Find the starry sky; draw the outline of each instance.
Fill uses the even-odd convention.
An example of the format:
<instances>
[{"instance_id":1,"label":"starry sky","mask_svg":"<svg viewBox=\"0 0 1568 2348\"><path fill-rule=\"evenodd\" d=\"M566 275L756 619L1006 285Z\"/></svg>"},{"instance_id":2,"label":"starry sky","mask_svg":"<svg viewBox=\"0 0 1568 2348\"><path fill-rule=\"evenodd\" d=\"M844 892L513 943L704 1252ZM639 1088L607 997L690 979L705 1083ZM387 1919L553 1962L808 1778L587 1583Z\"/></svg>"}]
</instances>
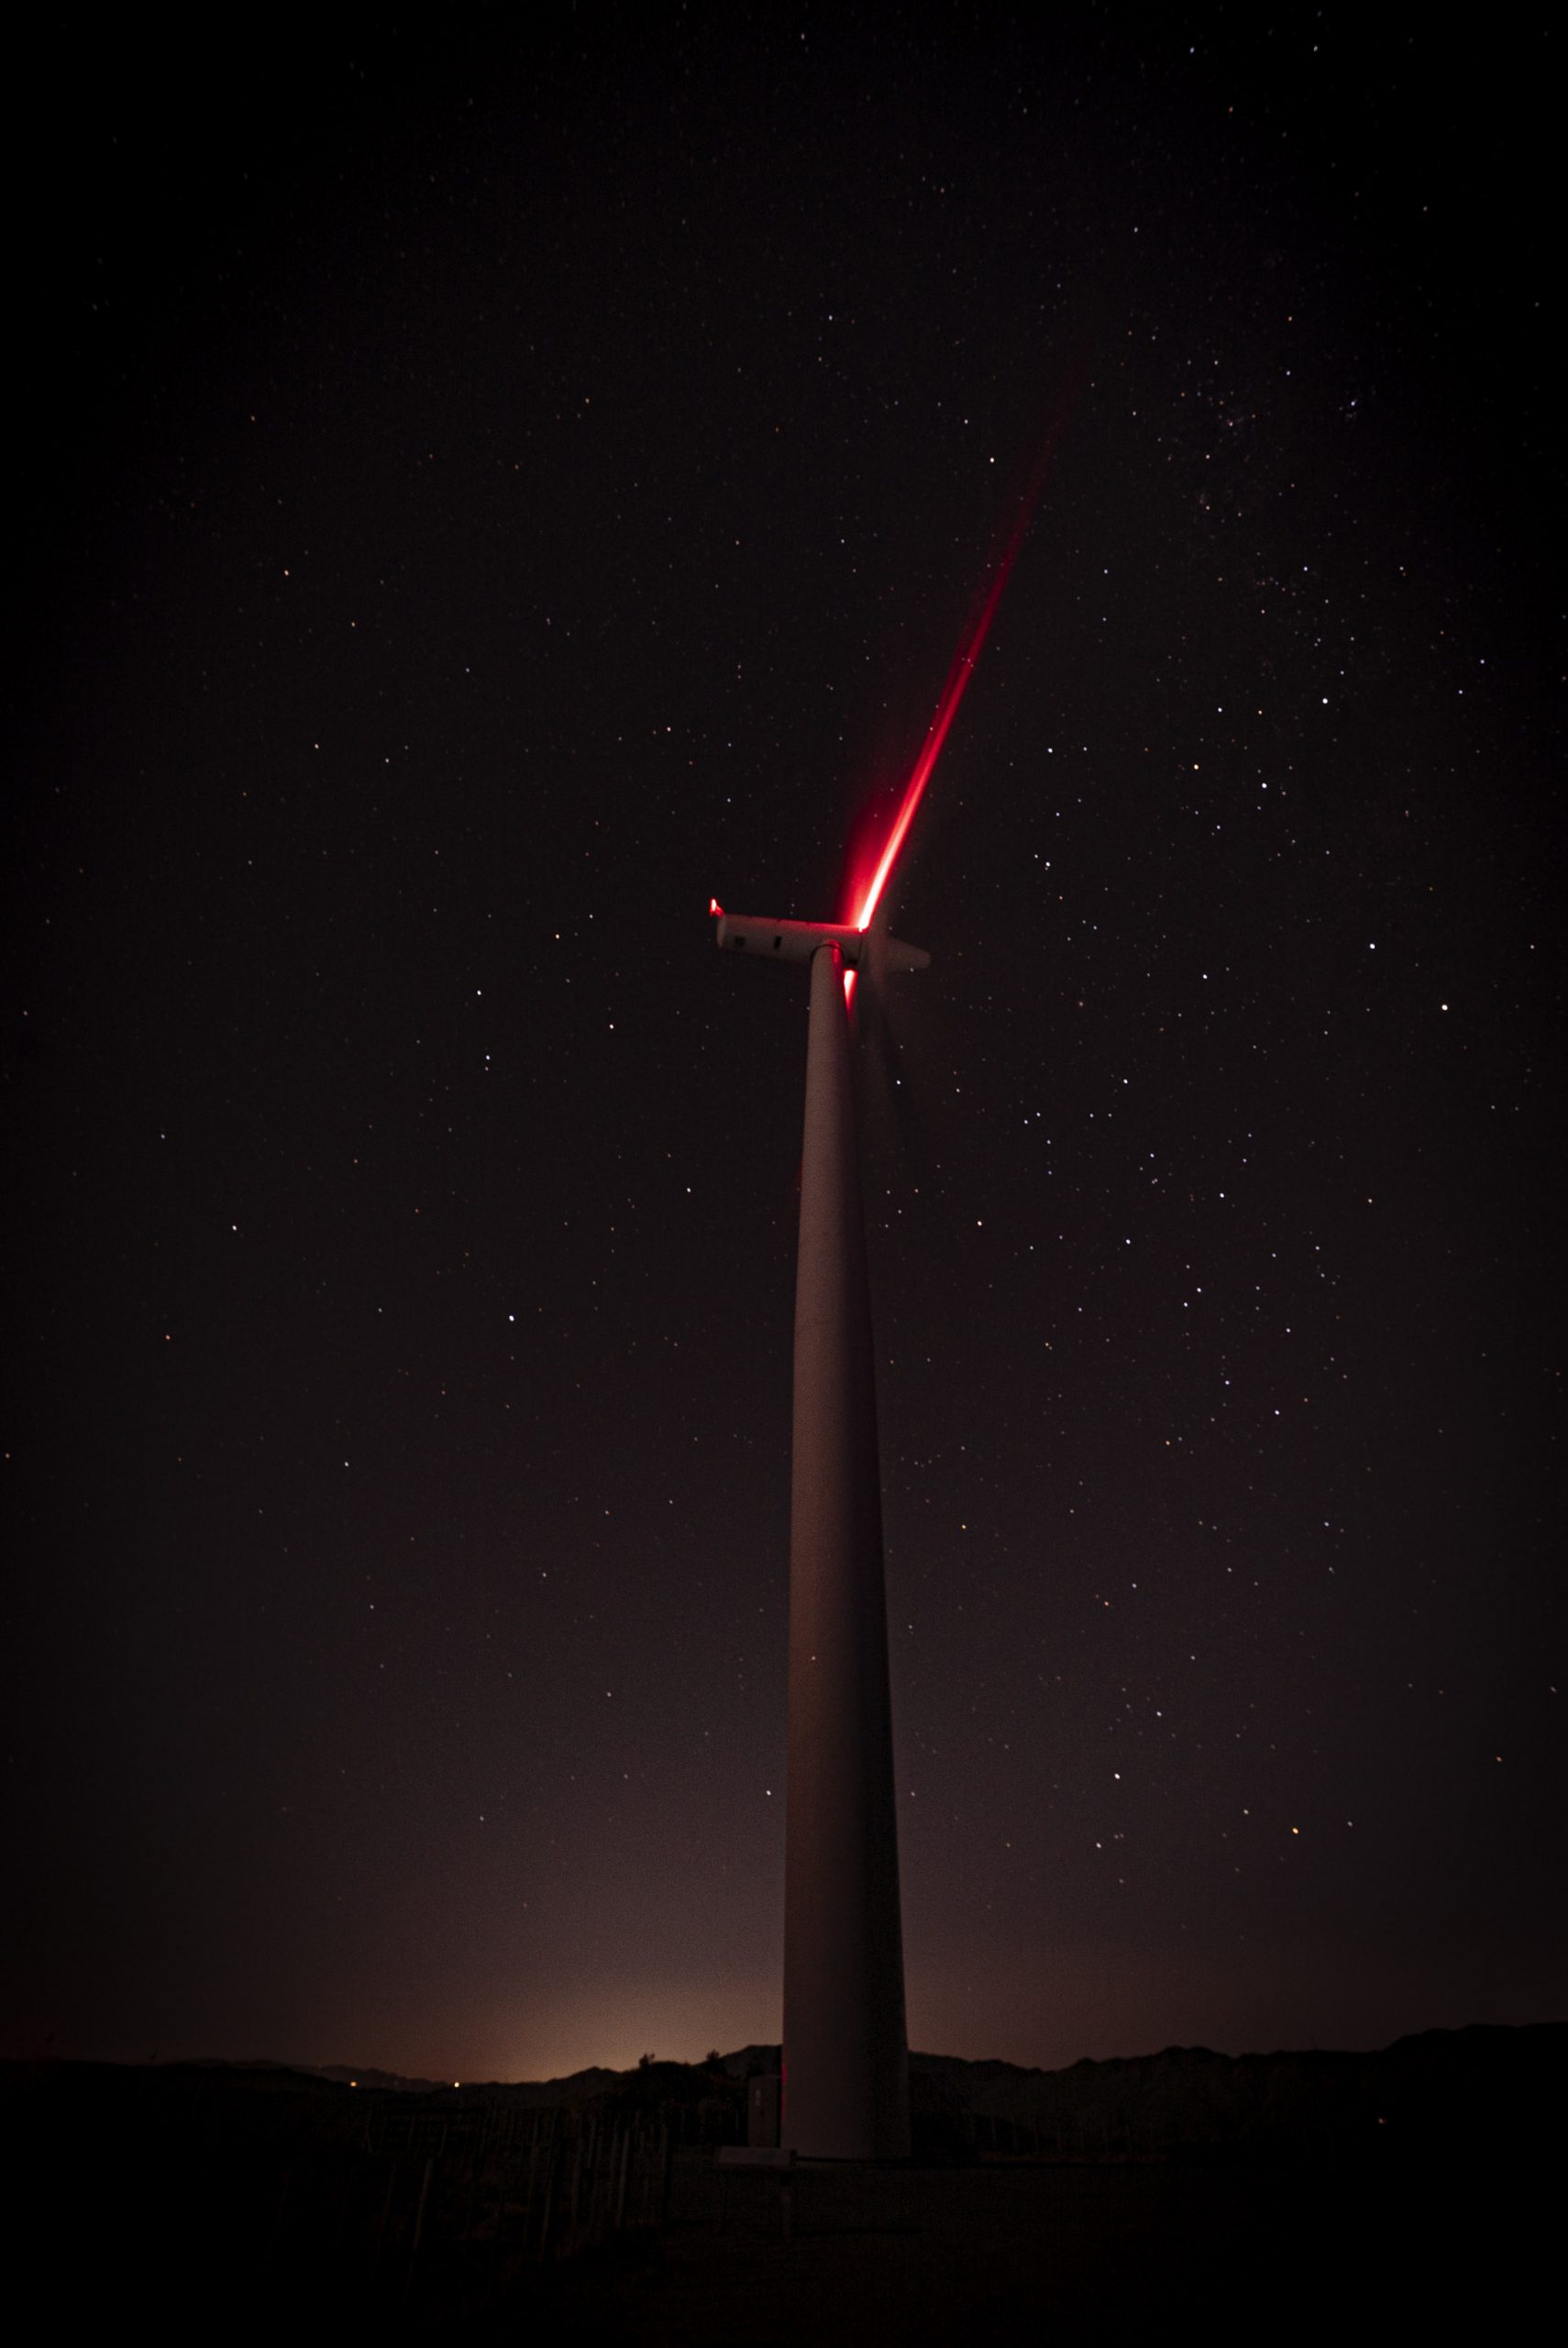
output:
<instances>
[{"instance_id":1,"label":"starry sky","mask_svg":"<svg viewBox=\"0 0 1568 2348\"><path fill-rule=\"evenodd\" d=\"M927 2050L1050 2065L1166 2045L1376 2044L1417 2028L1562 2013L1563 1602L1555 1567L1562 1302L1559 278L1547 182L1555 40L1531 16L1388 31L1334 8L1252 11L604 13L279 20L268 45L193 53L140 25L43 58L17 154L12 574L23 586L7 701L6 1735L6 2053L348 2060L433 2076L527 2077L778 2034L790 1337L806 995L803 977L719 958L705 908L815 917L840 911L847 847L885 825L996 554L1042 468L1041 501L891 892L894 925L933 957L895 1002L899 1059L866 1090L911 2040Z\"/></svg>"}]
</instances>

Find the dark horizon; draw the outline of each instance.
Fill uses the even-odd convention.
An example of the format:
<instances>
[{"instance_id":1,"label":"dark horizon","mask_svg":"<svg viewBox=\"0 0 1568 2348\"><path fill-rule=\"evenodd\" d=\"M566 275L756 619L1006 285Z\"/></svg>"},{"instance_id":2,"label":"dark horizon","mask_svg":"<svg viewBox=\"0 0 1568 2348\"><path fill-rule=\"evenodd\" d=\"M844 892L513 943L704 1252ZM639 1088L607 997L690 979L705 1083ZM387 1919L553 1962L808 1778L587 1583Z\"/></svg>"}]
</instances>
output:
<instances>
[{"instance_id":1,"label":"dark horizon","mask_svg":"<svg viewBox=\"0 0 1568 2348\"><path fill-rule=\"evenodd\" d=\"M190 2069L274 2074L401 2093L520 2091L539 2095L591 2081L631 2081L672 2071L723 2072L733 2080L767 2075L753 2058L778 2061L780 2043L757 2042L694 2058L668 2056L648 2049L633 2065L618 2067L592 2063L563 2075L535 2078L447 2077L397 2072L375 2064L289 2062L268 2056L162 2056L156 2051L141 2062L105 2063L102 2058L57 2058L70 2069L106 2068L128 2072ZM1024 2066L996 2056L955 2056L916 2046L910 2049L910 2063L923 2072L944 2069L1013 2073L1022 2079L1060 2080L1079 2070L1117 2073L1159 2066L1173 2058L1205 2058L1227 2064L1293 2064L1316 2057L1376 2060L1439 2042L1532 2040L1551 2058L1561 2051L1548 2043L1554 2035L1568 2032L1568 2021L1548 2019L1515 2024L1474 2023L1411 2032L1376 2048L1289 2046L1235 2050L1176 2043L1110 2057L1080 2057L1062 2066Z\"/></svg>"},{"instance_id":2,"label":"dark horizon","mask_svg":"<svg viewBox=\"0 0 1568 2348\"><path fill-rule=\"evenodd\" d=\"M957 14L900 29L807 11L785 29L698 18L300 33L192 61L132 28L40 73L18 173L21 648L9 706L6 1776L13 1910L0 2054L141 2060L251 2047L424 2077L542 2077L778 2037L790 1310L806 992L714 953L707 903L805 919L837 913L850 845L887 818L1045 444L1041 501L892 885L894 927L932 952L900 1021L903 1116L871 1101L867 1159L911 2043L1051 2069L1143 2046L1375 2048L1427 2029L1545 2020L1568 1977L1562 1858L1561 601L1549 515L1561 478L1546 29L1388 33L1329 10L1257 28L1069 13L1039 32Z\"/></svg>"}]
</instances>

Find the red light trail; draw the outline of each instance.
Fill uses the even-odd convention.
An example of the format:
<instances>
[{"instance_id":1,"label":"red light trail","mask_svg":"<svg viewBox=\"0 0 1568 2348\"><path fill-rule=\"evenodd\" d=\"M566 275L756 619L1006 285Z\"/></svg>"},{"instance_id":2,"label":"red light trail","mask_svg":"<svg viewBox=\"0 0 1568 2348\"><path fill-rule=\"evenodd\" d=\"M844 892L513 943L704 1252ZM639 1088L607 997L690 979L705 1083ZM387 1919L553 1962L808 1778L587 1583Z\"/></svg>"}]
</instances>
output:
<instances>
[{"instance_id":1,"label":"red light trail","mask_svg":"<svg viewBox=\"0 0 1568 2348\"><path fill-rule=\"evenodd\" d=\"M854 927L867 929L910 829L993 621L1038 497L1039 481L1032 484L999 559L982 604L952 664L928 731L903 793L898 814L879 859L852 916Z\"/></svg>"},{"instance_id":2,"label":"red light trail","mask_svg":"<svg viewBox=\"0 0 1568 2348\"><path fill-rule=\"evenodd\" d=\"M870 880L860 892L850 919L856 929L867 930L911 825L991 626L1043 488L1050 443L1037 467L977 614L968 627L949 670L923 742L906 786L893 825ZM856 973L848 970L845 974L845 1001L853 1002Z\"/></svg>"},{"instance_id":3,"label":"red light trail","mask_svg":"<svg viewBox=\"0 0 1568 2348\"><path fill-rule=\"evenodd\" d=\"M1043 491L1047 469L1077 382L1071 381L1058 405L1039 460L978 608L959 645L878 863L869 880L857 892L850 883L854 910L846 916L849 925L863 932L869 928L975 669ZM846 969L843 978L846 1002L853 1002L856 972ZM1082 352L1071 373L1080 377L1084 362ZM717 917L721 910L715 898L711 900L710 912Z\"/></svg>"}]
</instances>

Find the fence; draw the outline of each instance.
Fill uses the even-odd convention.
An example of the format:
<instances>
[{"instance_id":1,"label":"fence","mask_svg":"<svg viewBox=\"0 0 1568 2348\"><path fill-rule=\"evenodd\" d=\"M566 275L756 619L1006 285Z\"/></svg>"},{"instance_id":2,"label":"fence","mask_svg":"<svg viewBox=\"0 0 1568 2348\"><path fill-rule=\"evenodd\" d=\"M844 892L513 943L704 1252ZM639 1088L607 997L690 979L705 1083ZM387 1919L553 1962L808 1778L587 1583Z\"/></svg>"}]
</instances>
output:
<instances>
[{"instance_id":1,"label":"fence","mask_svg":"<svg viewBox=\"0 0 1568 2348\"><path fill-rule=\"evenodd\" d=\"M370 2121L362 2157L385 2179L368 2246L370 2271L382 2285L408 2287L416 2271L434 2257L488 2252L491 2265L543 2267L631 2229L658 2229L665 2222L671 2161L679 2131L664 2114L590 2108L513 2110L482 2107L449 2114L423 2110L381 2112Z\"/></svg>"}]
</instances>

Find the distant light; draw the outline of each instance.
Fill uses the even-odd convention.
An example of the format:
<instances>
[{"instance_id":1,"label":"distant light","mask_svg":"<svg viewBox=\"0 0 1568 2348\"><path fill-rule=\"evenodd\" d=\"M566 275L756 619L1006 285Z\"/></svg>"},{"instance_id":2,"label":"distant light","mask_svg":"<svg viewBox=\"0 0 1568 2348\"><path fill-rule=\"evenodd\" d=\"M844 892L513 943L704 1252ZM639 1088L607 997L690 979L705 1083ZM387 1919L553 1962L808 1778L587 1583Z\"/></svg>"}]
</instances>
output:
<instances>
[{"instance_id":1,"label":"distant light","mask_svg":"<svg viewBox=\"0 0 1568 2348\"><path fill-rule=\"evenodd\" d=\"M709 908L710 916L718 917L722 915L723 910L716 897L711 897Z\"/></svg>"}]
</instances>

